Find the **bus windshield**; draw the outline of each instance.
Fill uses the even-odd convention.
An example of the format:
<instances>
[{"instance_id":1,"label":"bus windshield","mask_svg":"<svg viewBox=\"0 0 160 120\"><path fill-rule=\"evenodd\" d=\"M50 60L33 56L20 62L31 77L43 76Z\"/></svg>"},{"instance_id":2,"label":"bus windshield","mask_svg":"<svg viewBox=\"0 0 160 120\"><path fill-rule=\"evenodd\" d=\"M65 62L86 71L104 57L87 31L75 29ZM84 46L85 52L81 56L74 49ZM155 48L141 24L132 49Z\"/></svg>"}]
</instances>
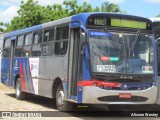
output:
<instances>
[{"instance_id":1,"label":"bus windshield","mask_svg":"<svg viewBox=\"0 0 160 120\"><path fill-rule=\"evenodd\" d=\"M121 32L119 31L115 32L93 31L93 30L88 32L89 39L90 53L91 66L92 72L110 73L131 74L153 74L154 72L154 58L153 43L151 34L147 33L135 32L136 33Z\"/></svg>"}]
</instances>

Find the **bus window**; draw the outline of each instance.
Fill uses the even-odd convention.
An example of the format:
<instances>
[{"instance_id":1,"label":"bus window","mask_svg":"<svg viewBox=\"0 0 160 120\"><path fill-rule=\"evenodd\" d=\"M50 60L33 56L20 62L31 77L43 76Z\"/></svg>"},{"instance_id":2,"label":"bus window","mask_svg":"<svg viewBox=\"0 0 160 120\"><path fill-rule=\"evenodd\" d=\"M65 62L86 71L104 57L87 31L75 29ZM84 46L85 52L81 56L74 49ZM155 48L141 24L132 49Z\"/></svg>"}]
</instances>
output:
<instances>
[{"instance_id":1,"label":"bus window","mask_svg":"<svg viewBox=\"0 0 160 120\"><path fill-rule=\"evenodd\" d=\"M61 30L61 28L57 28L56 31L56 40L60 40Z\"/></svg>"},{"instance_id":2,"label":"bus window","mask_svg":"<svg viewBox=\"0 0 160 120\"><path fill-rule=\"evenodd\" d=\"M42 50L43 56L46 56L53 55L53 42L48 42L50 43L44 43L43 46L43 50L42 48L43 52Z\"/></svg>"},{"instance_id":3,"label":"bus window","mask_svg":"<svg viewBox=\"0 0 160 120\"><path fill-rule=\"evenodd\" d=\"M25 35L25 37L24 41L25 39L24 44L25 46L23 48L23 55L24 57L28 57L31 56L31 51L32 37L32 33L31 33L27 35Z\"/></svg>"},{"instance_id":4,"label":"bus window","mask_svg":"<svg viewBox=\"0 0 160 120\"><path fill-rule=\"evenodd\" d=\"M23 35L22 35L18 37L17 46L23 46Z\"/></svg>"},{"instance_id":5,"label":"bus window","mask_svg":"<svg viewBox=\"0 0 160 120\"><path fill-rule=\"evenodd\" d=\"M41 43L42 39L42 32L36 32L38 33L34 33L33 39L33 43L36 44L37 44Z\"/></svg>"},{"instance_id":6,"label":"bus window","mask_svg":"<svg viewBox=\"0 0 160 120\"><path fill-rule=\"evenodd\" d=\"M32 34L27 34L29 35L25 35L25 45L31 45L32 43Z\"/></svg>"},{"instance_id":7,"label":"bus window","mask_svg":"<svg viewBox=\"0 0 160 120\"><path fill-rule=\"evenodd\" d=\"M3 57L5 58L9 58L10 56L10 48L4 48L3 51Z\"/></svg>"},{"instance_id":8,"label":"bus window","mask_svg":"<svg viewBox=\"0 0 160 120\"><path fill-rule=\"evenodd\" d=\"M68 43L69 28L68 26L64 26L64 27L57 28L56 33L56 35L55 47L54 54L56 55L65 55L67 51Z\"/></svg>"},{"instance_id":9,"label":"bus window","mask_svg":"<svg viewBox=\"0 0 160 120\"><path fill-rule=\"evenodd\" d=\"M41 56L41 45L33 45L32 48L32 56Z\"/></svg>"},{"instance_id":10,"label":"bus window","mask_svg":"<svg viewBox=\"0 0 160 120\"><path fill-rule=\"evenodd\" d=\"M70 27L66 26L62 28L62 39L68 39L69 32L69 28Z\"/></svg>"},{"instance_id":11,"label":"bus window","mask_svg":"<svg viewBox=\"0 0 160 120\"><path fill-rule=\"evenodd\" d=\"M31 46L24 46L23 51L23 55L24 57L28 57L31 56Z\"/></svg>"},{"instance_id":12,"label":"bus window","mask_svg":"<svg viewBox=\"0 0 160 120\"><path fill-rule=\"evenodd\" d=\"M24 48L20 47L17 46L15 50L15 57L22 57L23 53L22 52L22 49Z\"/></svg>"},{"instance_id":13,"label":"bus window","mask_svg":"<svg viewBox=\"0 0 160 120\"><path fill-rule=\"evenodd\" d=\"M53 41L54 39L54 29L51 29L49 32L49 41Z\"/></svg>"},{"instance_id":14,"label":"bus window","mask_svg":"<svg viewBox=\"0 0 160 120\"><path fill-rule=\"evenodd\" d=\"M44 32L44 42L50 41L49 40L49 31L48 30Z\"/></svg>"},{"instance_id":15,"label":"bus window","mask_svg":"<svg viewBox=\"0 0 160 120\"><path fill-rule=\"evenodd\" d=\"M10 47L11 43L11 40L10 39L6 39L5 41L4 48Z\"/></svg>"},{"instance_id":16,"label":"bus window","mask_svg":"<svg viewBox=\"0 0 160 120\"><path fill-rule=\"evenodd\" d=\"M52 29L44 31L44 42L53 41L54 39L54 29Z\"/></svg>"},{"instance_id":17,"label":"bus window","mask_svg":"<svg viewBox=\"0 0 160 120\"><path fill-rule=\"evenodd\" d=\"M15 49L15 57L22 57L23 53L22 49L23 51L23 35L22 35L18 37L17 41L17 45Z\"/></svg>"},{"instance_id":18,"label":"bus window","mask_svg":"<svg viewBox=\"0 0 160 120\"><path fill-rule=\"evenodd\" d=\"M43 45L42 52L43 56L48 56L53 55L53 47L54 33L54 29L52 29L44 31L44 39L43 44L42 47Z\"/></svg>"},{"instance_id":19,"label":"bus window","mask_svg":"<svg viewBox=\"0 0 160 120\"><path fill-rule=\"evenodd\" d=\"M65 55L67 50L68 42L69 41L65 41L61 42L56 42L55 45L55 55Z\"/></svg>"}]
</instances>

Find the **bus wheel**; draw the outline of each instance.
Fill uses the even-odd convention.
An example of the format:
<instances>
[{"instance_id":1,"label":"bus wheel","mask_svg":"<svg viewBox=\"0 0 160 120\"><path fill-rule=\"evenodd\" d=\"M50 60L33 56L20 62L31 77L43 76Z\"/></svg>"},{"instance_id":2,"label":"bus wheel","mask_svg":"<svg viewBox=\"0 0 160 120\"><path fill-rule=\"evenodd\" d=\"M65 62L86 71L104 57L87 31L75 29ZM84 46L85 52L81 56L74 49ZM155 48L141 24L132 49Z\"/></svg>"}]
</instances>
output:
<instances>
[{"instance_id":1,"label":"bus wheel","mask_svg":"<svg viewBox=\"0 0 160 120\"><path fill-rule=\"evenodd\" d=\"M56 92L56 105L58 110L61 111L71 111L73 106L73 104L69 102L64 100L64 90L62 84L60 84Z\"/></svg>"},{"instance_id":2,"label":"bus wheel","mask_svg":"<svg viewBox=\"0 0 160 120\"><path fill-rule=\"evenodd\" d=\"M18 78L16 84L16 88L15 93L16 97L18 100L22 100L26 98L26 93L24 92L22 92L22 85L20 79L21 78Z\"/></svg>"}]
</instances>

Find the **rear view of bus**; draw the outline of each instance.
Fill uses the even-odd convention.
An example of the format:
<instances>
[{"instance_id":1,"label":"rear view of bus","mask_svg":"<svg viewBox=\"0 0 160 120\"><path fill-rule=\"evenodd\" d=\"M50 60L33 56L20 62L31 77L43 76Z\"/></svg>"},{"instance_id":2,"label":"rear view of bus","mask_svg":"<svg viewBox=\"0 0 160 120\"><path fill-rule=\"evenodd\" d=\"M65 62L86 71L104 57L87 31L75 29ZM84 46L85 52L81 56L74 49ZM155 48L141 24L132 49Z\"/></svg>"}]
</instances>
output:
<instances>
[{"instance_id":1,"label":"rear view of bus","mask_svg":"<svg viewBox=\"0 0 160 120\"><path fill-rule=\"evenodd\" d=\"M157 69L155 52L155 43L152 34L152 24L150 20L144 18L132 16L123 15L103 14L95 14L89 16L86 21L87 37L86 43L84 48L83 59L83 79L78 82L78 97L79 103L83 103L116 104L153 104L156 102L157 88Z\"/></svg>"}]
</instances>

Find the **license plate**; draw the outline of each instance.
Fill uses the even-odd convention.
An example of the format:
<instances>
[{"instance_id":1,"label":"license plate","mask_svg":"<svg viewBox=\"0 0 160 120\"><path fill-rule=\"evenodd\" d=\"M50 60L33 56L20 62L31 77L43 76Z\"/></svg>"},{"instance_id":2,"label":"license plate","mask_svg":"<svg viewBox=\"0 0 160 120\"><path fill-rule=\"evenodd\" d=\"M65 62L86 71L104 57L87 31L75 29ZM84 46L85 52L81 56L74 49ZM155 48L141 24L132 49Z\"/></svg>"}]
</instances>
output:
<instances>
[{"instance_id":1,"label":"license plate","mask_svg":"<svg viewBox=\"0 0 160 120\"><path fill-rule=\"evenodd\" d=\"M119 98L127 98L125 99L130 98L132 97L131 93L119 93Z\"/></svg>"}]
</instances>

